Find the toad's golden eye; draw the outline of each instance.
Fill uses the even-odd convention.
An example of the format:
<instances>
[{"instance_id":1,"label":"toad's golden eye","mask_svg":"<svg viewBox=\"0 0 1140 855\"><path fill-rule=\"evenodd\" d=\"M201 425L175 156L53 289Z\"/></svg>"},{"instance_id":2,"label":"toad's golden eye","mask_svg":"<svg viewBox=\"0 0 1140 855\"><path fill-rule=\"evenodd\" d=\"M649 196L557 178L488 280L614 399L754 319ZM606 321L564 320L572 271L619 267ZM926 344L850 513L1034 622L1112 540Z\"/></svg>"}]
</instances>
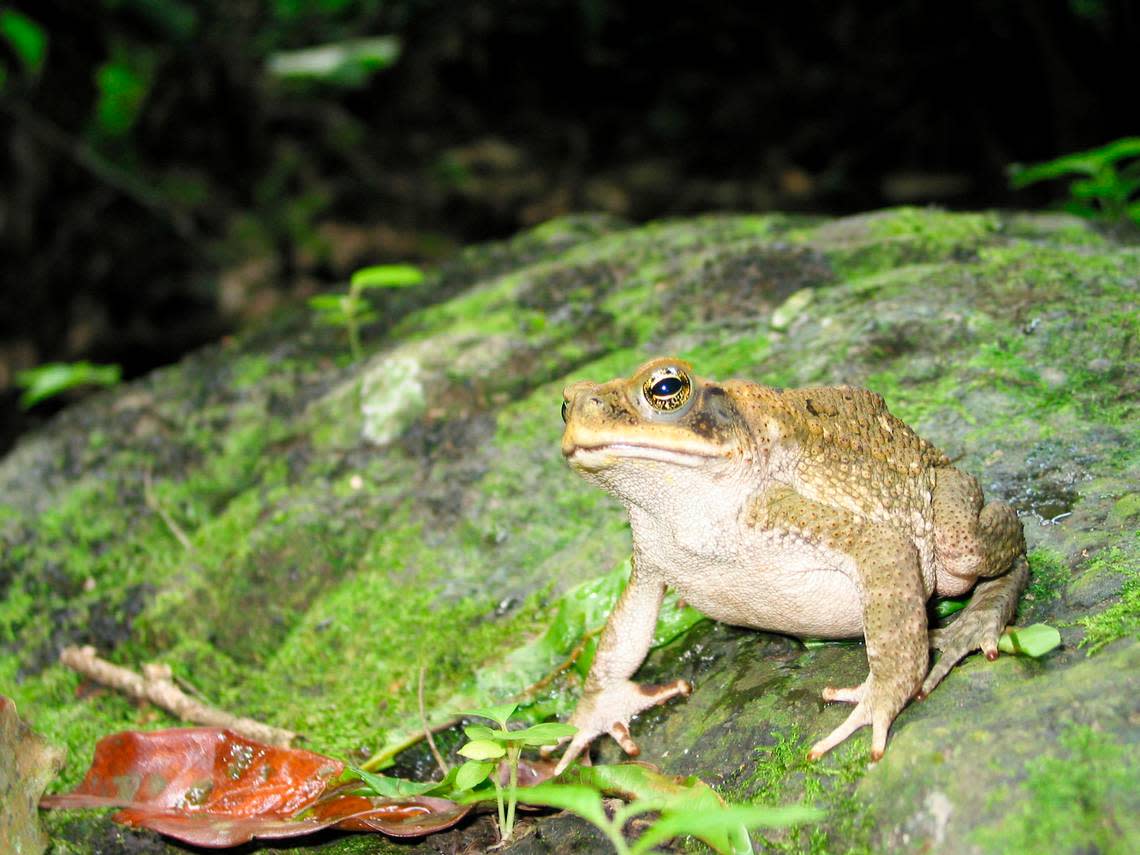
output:
<instances>
[{"instance_id":1,"label":"toad's golden eye","mask_svg":"<svg viewBox=\"0 0 1140 855\"><path fill-rule=\"evenodd\" d=\"M643 384L643 394L648 404L654 409L661 412L673 412L684 406L691 394L691 381L685 372L674 366L669 366L653 372Z\"/></svg>"}]
</instances>

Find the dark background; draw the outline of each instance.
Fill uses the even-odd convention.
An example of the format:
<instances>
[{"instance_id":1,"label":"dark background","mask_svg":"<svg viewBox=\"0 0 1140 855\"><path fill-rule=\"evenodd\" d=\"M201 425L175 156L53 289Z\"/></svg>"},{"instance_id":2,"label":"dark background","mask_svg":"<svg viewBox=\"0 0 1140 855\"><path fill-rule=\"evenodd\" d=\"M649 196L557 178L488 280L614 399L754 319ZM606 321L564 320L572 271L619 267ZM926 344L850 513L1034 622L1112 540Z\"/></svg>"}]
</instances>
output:
<instances>
[{"instance_id":1,"label":"dark background","mask_svg":"<svg viewBox=\"0 0 1140 855\"><path fill-rule=\"evenodd\" d=\"M341 282L359 265L389 261L437 262L466 242L500 237L564 212L601 210L633 220L711 210L786 210L835 214L897 204L937 204L954 208L1040 206L1063 194L1061 185L1013 193L1005 172L1010 163L1043 160L1138 132L1140 4L1119 0L963 0L956 2L657 3L417 0L41 0L0 5L30 18L47 39L41 63L34 69L0 37L0 402L0 450L59 406L57 401L19 412L14 372L49 360L119 362L132 377L289 303ZM267 62L279 52L379 34L397 37L401 55L391 67L351 79L298 82L267 74Z\"/></svg>"}]
</instances>

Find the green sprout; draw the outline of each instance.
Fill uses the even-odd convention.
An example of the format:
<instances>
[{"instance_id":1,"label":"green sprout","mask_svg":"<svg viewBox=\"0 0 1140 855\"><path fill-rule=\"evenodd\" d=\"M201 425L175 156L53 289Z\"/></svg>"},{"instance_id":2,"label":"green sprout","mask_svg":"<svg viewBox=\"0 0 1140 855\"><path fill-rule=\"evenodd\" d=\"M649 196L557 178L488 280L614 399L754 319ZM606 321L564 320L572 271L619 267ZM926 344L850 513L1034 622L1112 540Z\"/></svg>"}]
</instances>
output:
<instances>
[{"instance_id":1,"label":"green sprout","mask_svg":"<svg viewBox=\"0 0 1140 855\"><path fill-rule=\"evenodd\" d=\"M744 855L753 851L747 829L759 827L784 827L817 821L825 815L820 810L805 806L770 807L727 804L712 788L698 778L679 779L659 773L638 763L588 767L579 765L566 772L558 782L548 782L522 789L518 797L527 805L552 807L572 812L594 825L605 835L618 855L641 855L676 837L695 836L717 852ZM648 814L656 814L634 843L627 842L624 831L627 822ZM618 796L627 802L608 815L602 795Z\"/></svg>"},{"instance_id":2,"label":"green sprout","mask_svg":"<svg viewBox=\"0 0 1140 855\"><path fill-rule=\"evenodd\" d=\"M309 304L316 312L317 322L327 325L343 327L346 331L350 350L354 361L359 361L363 355L359 332L362 325L378 319L378 313L362 295L365 290L382 288L387 289L408 287L420 284L424 279L424 273L413 265L380 265L364 268L355 272L351 278L348 292L341 294L321 294L308 299Z\"/></svg>"},{"instance_id":3,"label":"green sprout","mask_svg":"<svg viewBox=\"0 0 1140 855\"><path fill-rule=\"evenodd\" d=\"M823 819L824 811L803 805L779 807L728 804L708 784L695 777L681 778L666 775L640 764L590 766L574 765L557 780L526 787L518 787L521 749L547 746L575 733L575 727L553 721L511 731L508 724L518 707L514 704L464 711L456 715L488 719L498 726L470 725L464 729L469 740L457 752L468 760L462 765L447 770L441 781L417 782L378 774L353 766L349 773L360 779L365 793L392 799L428 795L469 803L496 800L500 840L505 843L513 838L517 803L569 811L598 827L620 855L641 855L676 837L689 836L700 839L718 853L745 855L753 851L748 829L761 827L776 828L802 825ZM638 817L645 826L636 842L626 841L625 826ZM604 796L615 796L626 802L608 814ZM509 778L504 786L501 770L505 761Z\"/></svg>"},{"instance_id":4,"label":"green sprout","mask_svg":"<svg viewBox=\"0 0 1140 855\"><path fill-rule=\"evenodd\" d=\"M1017 189L1039 182L1075 176L1069 185L1069 200L1064 207L1071 212L1092 219L1101 219L1116 223L1132 222L1140 225L1140 136L1116 140L1101 147L1063 156L1047 162L1026 166L1015 164L1010 167L1010 177L1012 188Z\"/></svg>"},{"instance_id":5,"label":"green sprout","mask_svg":"<svg viewBox=\"0 0 1140 855\"><path fill-rule=\"evenodd\" d=\"M461 714L489 719L498 724L498 729L480 725L467 726L464 731L470 740L457 752L468 759L456 772L455 786L460 790L472 789L490 777L495 789L501 841L507 842L512 838L518 794L518 772L519 758L523 747L539 747L551 744L576 732L576 727L556 722L539 724L519 730L508 730L507 722L518 706L511 704L491 708L466 711ZM508 784L504 791L497 769L504 758L508 766Z\"/></svg>"},{"instance_id":6,"label":"green sprout","mask_svg":"<svg viewBox=\"0 0 1140 855\"><path fill-rule=\"evenodd\" d=\"M40 402L70 389L85 386L113 387L121 381L121 367L115 364L105 365L95 364L85 361L67 363L47 363L16 373L16 384L25 390L20 399L21 408L28 409Z\"/></svg>"}]
</instances>

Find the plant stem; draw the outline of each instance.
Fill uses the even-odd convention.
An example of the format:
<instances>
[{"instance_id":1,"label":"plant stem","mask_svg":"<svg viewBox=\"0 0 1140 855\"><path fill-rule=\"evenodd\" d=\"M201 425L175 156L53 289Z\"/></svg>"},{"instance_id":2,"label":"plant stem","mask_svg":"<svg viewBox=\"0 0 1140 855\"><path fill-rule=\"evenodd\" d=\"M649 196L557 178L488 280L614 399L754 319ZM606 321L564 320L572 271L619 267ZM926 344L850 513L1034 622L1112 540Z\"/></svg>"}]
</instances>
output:
<instances>
[{"instance_id":1,"label":"plant stem","mask_svg":"<svg viewBox=\"0 0 1140 855\"><path fill-rule=\"evenodd\" d=\"M500 837L501 842L509 839L509 834L505 827L505 817L503 797L501 784L499 782L499 770L497 763L492 775L496 792Z\"/></svg>"},{"instance_id":2,"label":"plant stem","mask_svg":"<svg viewBox=\"0 0 1140 855\"><path fill-rule=\"evenodd\" d=\"M361 305L360 288L350 285L346 301L346 328L348 335L350 349L354 362L359 362L362 357L362 349L359 334L359 328L357 317Z\"/></svg>"},{"instance_id":3,"label":"plant stem","mask_svg":"<svg viewBox=\"0 0 1140 855\"><path fill-rule=\"evenodd\" d=\"M506 837L508 840L512 836L517 800L517 785L519 756L521 752L521 745L513 745L508 748L509 777L507 813L506 820L507 826Z\"/></svg>"},{"instance_id":4,"label":"plant stem","mask_svg":"<svg viewBox=\"0 0 1140 855\"><path fill-rule=\"evenodd\" d=\"M630 851L621 829L614 824L602 829L606 834L614 848L616 855L629 855Z\"/></svg>"},{"instance_id":5,"label":"plant stem","mask_svg":"<svg viewBox=\"0 0 1140 855\"><path fill-rule=\"evenodd\" d=\"M350 318L346 322L346 326L350 350L354 362L359 362L362 357L362 351L357 324L355 320Z\"/></svg>"},{"instance_id":6,"label":"plant stem","mask_svg":"<svg viewBox=\"0 0 1140 855\"><path fill-rule=\"evenodd\" d=\"M426 666L420 666L419 673L417 695L419 715L424 737L425 737L431 752L445 778L449 772L449 766L444 760L436 745L426 718L424 698L424 679L426 670Z\"/></svg>"}]
</instances>

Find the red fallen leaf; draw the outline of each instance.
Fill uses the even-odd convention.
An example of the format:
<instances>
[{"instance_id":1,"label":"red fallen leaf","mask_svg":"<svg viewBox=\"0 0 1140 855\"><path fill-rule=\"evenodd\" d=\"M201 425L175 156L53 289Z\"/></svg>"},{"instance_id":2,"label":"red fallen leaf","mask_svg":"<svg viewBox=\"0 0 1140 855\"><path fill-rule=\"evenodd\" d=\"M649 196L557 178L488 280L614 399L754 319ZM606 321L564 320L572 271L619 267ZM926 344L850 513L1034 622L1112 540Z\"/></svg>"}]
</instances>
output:
<instances>
[{"instance_id":1,"label":"red fallen leaf","mask_svg":"<svg viewBox=\"0 0 1140 855\"><path fill-rule=\"evenodd\" d=\"M346 795L316 805L307 815L321 819L334 819L339 830L376 831L395 837L412 837L425 835L451 827L470 812L474 805L460 805L445 799L425 796L391 799Z\"/></svg>"},{"instance_id":2,"label":"red fallen leaf","mask_svg":"<svg viewBox=\"0 0 1140 855\"><path fill-rule=\"evenodd\" d=\"M111 819L123 824L152 830L191 845L210 848L224 848L237 846L255 839L282 839L302 836L336 826L339 820L315 821L284 819L269 816L233 817L224 814L203 812L187 813L156 811L144 808L131 808L118 811Z\"/></svg>"},{"instance_id":3,"label":"red fallen leaf","mask_svg":"<svg viewBox=\"0 0 1140 855\"><path fill-rule=\"evenodd\" d=\"M112 819L128 825L148 828L193 845L218 848L239 845L254 838L279 839L300 836L330 827L361 831L378 831L396 837L420 836L452 826L472 809L436 798L380 799L330 794L318 805L330 782L344 771L342 762L313 752L269 746L219 728L191 728L149 732L125 732L106 737L98 743L92 765L80 786L72 793L43 797L42 808L123 807Z\"/></svg>"},{"instance_id":4,"label":"red fallen leaf","mask_svg":"<svg viewBox=\"0 0 1140 855\"><path fill-rule=\"evenodd\" d=\"M330 780L343 772L342 762L313 752L269 746L218 728L186 728L146 732L129 731L111 735L98 742L92 764L80 786L72 793L45 797L40 804L46 807L79 807L120 806L161 811L208 812L236 816L292 816L317 800Z\"/></svg>"}]
</instances>

